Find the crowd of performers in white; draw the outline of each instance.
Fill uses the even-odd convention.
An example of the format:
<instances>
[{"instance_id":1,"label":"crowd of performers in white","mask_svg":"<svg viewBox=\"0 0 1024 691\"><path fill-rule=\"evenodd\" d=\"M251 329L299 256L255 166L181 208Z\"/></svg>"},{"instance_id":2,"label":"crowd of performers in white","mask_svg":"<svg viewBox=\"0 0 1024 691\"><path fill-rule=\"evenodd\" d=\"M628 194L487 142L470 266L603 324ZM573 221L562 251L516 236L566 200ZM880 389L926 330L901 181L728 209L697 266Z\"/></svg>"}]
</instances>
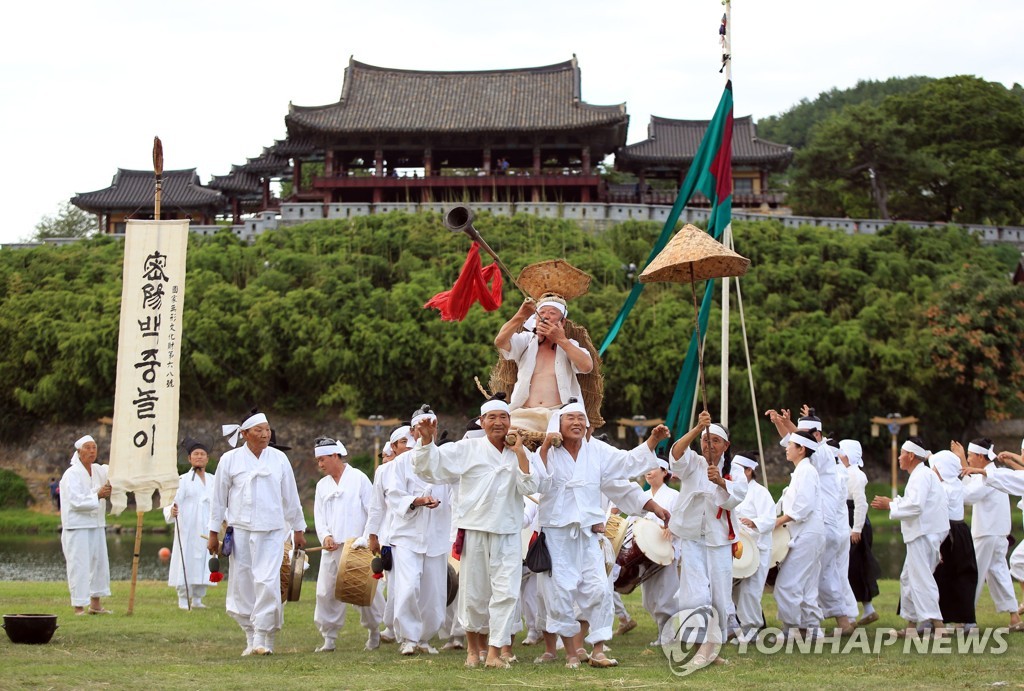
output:
<instances>
[{"instance_id":1,"label":"crowd of performers in white","mask_svg":"<svg viewBox=\"0 0 1024 691\"><path fill-rule=\"evenodd\" d=\"M811 408L794 421L786 410L767 412L795 469L778 502L759 481L757 454L732 450L729 432L706 412L659 457L655 450L671 433L659 424L637 448L621 451L595 436L573 375L587 370L588 360L557 325L567 312L563 301L550 300L535 309L552 317L508 339L528 315L522 309L495 341L505 357L527 358L509 405L501 395L486 401L460 441L440 438L436 416L426 405L391 434L373 479L348 463L342 441L321 437L307 450L324 474L315 491L315 532L322 548L313 621L323 639L316 652L334 652L348 606L334 597L343 547L380 554L386 571L370 605L357 608L369 651L391 643L401 655L438 654L432 640L445 650L465 650L467 666L507 667L516 661L513 638L525 630L521 645L544 646L533 662L615 667L608 643L636 628L619 595L640 586L643 605L660 632L654 646L674 639L672 616L684 610L713 606L721 629L707 640L751 641L766 625L760 603L769 583L786 637L844 636L879 619L871 601L879 594L860 443L829 440ZM934 453L914 436L902 445L898 463L910 475L902 496L874 498L870 505L900 522L907 554L900 580L900 615L908 623L898 636L948 636L954 624L970 628L984 583L1012 630L1022 630L1013 580L1024 580L1024 549L1019 546L1007 562L1011 495L1024 496L1024 466L1020 454L996 452L984 438ZM225 609L245 633L244 656L272 654L283 619L281 564L286 544L304 548L306 526L290 460L274 443L267 415L254 411L229 431L244 442L221 457L215 474L205 472L209 449L190 439L186 445L192 469L181 477L177 495L164 514L176 530L169 580L182 609L201 608L210 580L209 555L231 552ZM61 483L63 536L72 606L78 614L106 614L101 598L110 596L104 527L104 499L110 492L105 466L96 465L96 442L89 436L81 438ZM545 418L546 433L532 452L517 431L519 413ZM707 663L725 664L726 647L699 647ZM457 596L450 600L450 569L457 569ZM230 526L229 549L218 538L224 524ZM973 507L970 528L964 522L964 505ZM547 338L555 347L537 349Z\"/></svg>"}]
</instances>

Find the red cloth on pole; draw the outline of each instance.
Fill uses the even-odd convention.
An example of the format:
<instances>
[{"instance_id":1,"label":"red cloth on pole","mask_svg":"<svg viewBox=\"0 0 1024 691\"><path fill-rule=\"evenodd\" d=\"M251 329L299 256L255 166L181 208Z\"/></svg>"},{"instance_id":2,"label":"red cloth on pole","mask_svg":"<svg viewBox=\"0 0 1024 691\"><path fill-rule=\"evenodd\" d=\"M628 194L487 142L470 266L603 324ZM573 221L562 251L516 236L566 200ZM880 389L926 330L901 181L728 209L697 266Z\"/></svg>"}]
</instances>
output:
<instances>
[{"instance_id":1,"label":"red cloth on pole","mask_svg":"<svg viewBox=\"0 0 1024 691\"><path fill-rule=\"evenodd\" d=\"M461 271L451 290L441 292L430 299L423 307L428 308L435 308L440 311L442 320L449 321L462 321L466 316L473 302L479 302L486 311L493 311L499 308L502 302L502 278L498 264L492 264L486 267L481 267L479 243L473 242Z\"/></svg>"}]
</instances>

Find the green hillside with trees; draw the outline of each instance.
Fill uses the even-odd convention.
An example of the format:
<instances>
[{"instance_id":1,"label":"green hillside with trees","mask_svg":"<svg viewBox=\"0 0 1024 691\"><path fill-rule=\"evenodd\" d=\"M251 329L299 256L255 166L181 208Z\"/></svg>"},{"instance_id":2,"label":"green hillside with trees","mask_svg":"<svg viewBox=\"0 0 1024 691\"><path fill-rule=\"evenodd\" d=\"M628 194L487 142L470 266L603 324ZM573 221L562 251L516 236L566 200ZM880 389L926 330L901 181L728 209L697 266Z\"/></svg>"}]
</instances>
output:
<instances>
[{"instance_id":1,"label":"green hillside with trees","mask_svg":"<svg viewBox=\"0 0 1024 691\"><path fill-rule=\"evenodd\" d=\"M438 215L390 214L343 221L322 221L265 233L250 247L228 234L190 238L183 329L181 401L185 413L243 410L254 404L269 410L323 416L401 413L428 401L440 411L468 415L482 399L472 379L486 380L496 356L491 339L521 301L514 287L506 285L504 306L493 314L474 307L463 323L447 323L421 305L453 282L469 248L465 236L445 230ZM1024 413L1024 288L1006 279L1019 254L1012 248L986 248L958 228L919 231L897 226L877 236L849 236L822 228L784 229L779 223L735 223L736 248L753 262L742 284L747 329L761 408L814 404L839 434L866 436L868 417L897 410L922 417L926 433L959 435L974 421ZM0 433L5 441L19 438L39 423L90 419L112 413L123 244L101 237L73 245L0 252ZM572 303L570 316L588 328L598 344L624 300L629 284L621 265L643 262L660 229L657 224L628 222L599 233L587 232L571 221L483 216L476 225L513 271L535 261L562 256L594 276L590 293ZM692 307L686 286L651 284L604 359L606 382L605 417L665 414L692 327ZM742 437L753 433L738 317L734 316L731 400L735 432ZM717 338L708 339L708 385L713 409L718 401Z\"/></svg>"}]
</instances>

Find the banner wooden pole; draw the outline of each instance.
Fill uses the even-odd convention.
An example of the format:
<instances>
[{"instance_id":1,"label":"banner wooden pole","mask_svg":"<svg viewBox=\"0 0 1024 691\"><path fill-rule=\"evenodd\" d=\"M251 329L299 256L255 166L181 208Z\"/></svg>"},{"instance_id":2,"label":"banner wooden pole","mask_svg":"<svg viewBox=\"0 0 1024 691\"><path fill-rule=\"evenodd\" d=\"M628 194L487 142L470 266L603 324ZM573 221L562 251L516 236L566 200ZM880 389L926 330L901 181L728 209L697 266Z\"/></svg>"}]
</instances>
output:
<instances>
[{"instance_id":1,"label":"banner wooden pole","mask_svg":"<svg viewBox=\"0 0 1024 691\"><path fill-rule=\"evenodd\" d=\"M133 613L136 589L139 560L140 556L143 522L144 513L140 511L137 514L137 520L135 538L129 601L127 615L132 615Z\"/></svg>"}]
</instances>

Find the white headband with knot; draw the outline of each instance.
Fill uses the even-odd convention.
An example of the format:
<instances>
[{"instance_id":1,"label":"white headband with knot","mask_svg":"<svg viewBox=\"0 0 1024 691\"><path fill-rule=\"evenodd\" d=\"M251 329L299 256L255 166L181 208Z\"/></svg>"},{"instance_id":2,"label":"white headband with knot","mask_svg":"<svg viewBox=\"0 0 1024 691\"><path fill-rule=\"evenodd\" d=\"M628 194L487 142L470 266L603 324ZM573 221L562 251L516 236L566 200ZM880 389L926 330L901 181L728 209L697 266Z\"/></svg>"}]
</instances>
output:
<instances>
[{"instance_id":1,"label":"white headband with knot","mask_svg":"<svg viewBox=\"0 0 1024 691\"><path fill-rule=\"evenodd\" d=\"M558 309L561 313L564 319L567 315L567 306L559 302L548 300L539 303L536 308L538 312L542 308L546 306L554 307Z\"/></svg>"},{"instance_id":2,"label":"white headband with knot","mask_svg":"<svg viewBox=\"0 0 1024 691\"><path fill-rule=\"evenodd\" d=\"M86 435L75 441L74 445L75 451L69 461L69 465L72 465L76 462L80 462L80 457L78 451L87 443L91 442L96 443L93 437L89 435Z\"/></svg>"},{"instance_id":3,"label":"white headband with knot","mask_svg":"<svg viewBox=\"0 0 1024 691\"><path fill-rule=\"evenodd\" d=\"M229 437L229 444L233 447L237 446L240 431L248 430L259 424L265 423L269 424L265 414L261 413L255 413L249 417L240 425L230 424L226 425L222 425L222 433L225 437Z\"/></svg>"},{"instance_id":4,"label":"white headband with knot","mask_svg":"<svg viewBox=\"0 0 1024 691\"><path fill-rule=\"evenodd\" d=\"M994 461L997 457L997 455L994 451L994 444L987 448L977 445L973 443L969 443L968 448L969 452L978 454L987 457L990 461Z\"/></svg>"},{"instance_id":5,"label":"white headband with knot","mask_svg":"<svg viewBox=\"0 0 1024 691\"><path fill-rule=\"evenodd\" d=\"M790 442L792 442L812 450L817 450L820 445L817 441L807 438L799 434L791 434L789 438Z\"/></svg>"},{"instance_id":6,"label":"white headband with knot","mask_svg":"<svg viewBox=\"0 0 1024 691\"><path fill-rule=\"evenodd\" d=\"M421 422L426 421L435 421L438 419L434 413L427 412L425 413L420 413L416 415L411 419L410 424L413 428L414 427Z\"/></svg>"},{"instance_id":7,"label":"white headband with knot","mask_svg":"<svg viewBox=\"0 0 1024 691\"><path fill-rule=\"evenodd\" d=\"M393 455L393 451L390 440L384 444L381 452L382 456L388 456Z\"/></svg>"},{"instance_id":8,"label":"white headband with knot","mask_svg":"<svg viewBox=\"0 0 1024 691\"><path fill-rule=\"evenodd\" d=\"M481 416L493 411L500 411L511 415L511 410L507 402L500 399L490 399L481 406L480 412Z\"/></svg>"},{"instance_id":9,"label":"white headband with knot","mask_svg":"<svg viewBox=\"0 0 1024 691\"><path fill-rule=\"evenodd\" d=\"M822 431L822 424L820 420L815 420L803 418L798 421L797 429L802 430L811 430Z\"/></svg>"},{"instance_id":10,"label":"white headband with knot","mask_svg":"<svg viewBox=\"0 0 1024 691\"><path fill-rule=\"evenodd\" d=\"M926 459L931 455L930 451L923 448L917 444L908 440L902 444L901 449L903 451L909 451L915 455Z\"/></svg>"},{"instance_id":11,"label":"white headband with knot","mask_svg":"<svg viewBox=\"0 0 1024 691\"><path fill-rule=\"evenodd\" d=\"M317 458L335 454L343 456L347 456L347 450L343 444L339 441L337 441L332 444L327 444L315 447L315 455Z\"/></svg>"},{"instance_id":12,"label":"white headband with knot","mask_svg":"<svg viewBox=\"0 0 1024 691\"><path fill-rule=\"evenodd\" d=\"M590 428L590 423L584 405L577 401L566 405L552 412L546 432L549 433L560 433L560 427L561 417L563 414L576 413L583 414L585 421L586 427Z\"/></svg>"},{"instance_id":13,"label":"white headband with knot","mask_svg":"<svg viewBox=\"0 0 1024 691\"><path fill-rule=\"evenodd\" d=\"M756 470L758 466L755 461L745 456L739 455L733 456L732 463L733 463L745 468L748 468L752 470Z\"/></svg>"},{"instance_id":14,"label":"white headband with knot","mask_svg":"<svg viewBox=\"0 0 1024 691\"><path fill-rule=\"evenodd\" d=\"M713 434L720 437L726 441L729 441L729 435L725 428L715 423L709 425L708 430L705 430L703 434Z\"/></svg>"},{"instance_id":15,"label":"white headband with knot","mask_svg":"<svg viewBox=\"0 0 1024 691\"><path fill-rule=\"evenodd\" d=\"M412 427L405 425L394 430L390 436L389 441L391 444L395 444L400 440L405 439L409 447L414 446L415 442L410 433Z\"/></svg>"}]
</instances>

